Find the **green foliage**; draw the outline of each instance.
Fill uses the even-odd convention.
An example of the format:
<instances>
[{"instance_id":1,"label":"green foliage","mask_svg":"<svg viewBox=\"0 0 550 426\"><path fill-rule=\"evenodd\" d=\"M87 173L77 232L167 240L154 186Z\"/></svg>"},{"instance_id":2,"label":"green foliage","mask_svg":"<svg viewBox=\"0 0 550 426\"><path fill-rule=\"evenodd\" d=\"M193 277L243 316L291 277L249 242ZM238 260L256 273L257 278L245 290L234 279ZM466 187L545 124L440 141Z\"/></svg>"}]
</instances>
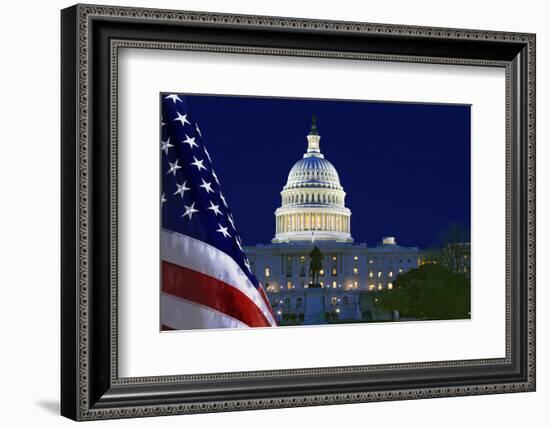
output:
<instances>
[{"instance_id":1,"label":"green foliage","mask_svg":"<svg viewBox=\"0 0 550 426\"><path fill-rule=\"evenodd\" d=\"M416 269L412 269L401 275L393 282L393 290L382 291L378 297L378 306L387 311L398 310L401 317L410 317L420 319L463 319L470 318L470 278L465 274L452 272L449 268L441 265L428 264Z\"/></svg>"},{"instance_id":2,"label":"green foliage","mask_svg":"<svg viewBox=\"0 0 550 426\"><path fill-rule=\"evenodd\" d=\"M298 325L302 323L303 321L303 314L300 314L300 316L295 313L283 313L281 320L281 325Z\"/></svg>"},{"instance_id":3,"label":"green foliage","mask_svg":"<svg viewBox=\"0 0 550 426\"><path fill-rule=\"evenodd\" d=\"M334 322L338 320L338 313L334 312L325 312L325 320L330 323L330 322Z\"/></svg>"}]
</instances>

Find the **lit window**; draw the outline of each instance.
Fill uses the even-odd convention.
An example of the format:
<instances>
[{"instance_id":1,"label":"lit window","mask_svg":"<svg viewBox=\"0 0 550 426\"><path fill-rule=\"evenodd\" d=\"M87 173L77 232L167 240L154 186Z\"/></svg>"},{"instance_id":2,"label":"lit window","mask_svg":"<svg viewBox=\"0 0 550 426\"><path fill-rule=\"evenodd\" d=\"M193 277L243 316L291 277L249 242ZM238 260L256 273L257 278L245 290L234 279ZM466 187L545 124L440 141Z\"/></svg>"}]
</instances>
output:
<instances>
[{"instance_id":1,"label":"lit window","mask_svg":"<svg viewBox=\"0 0 550 426\"><path fill-rule=\"evenodd\" d=\"M382 290L383 286L382 287L382 283L378 283L378 290Z\"/></svg>"},{"instance_id":2,"label":"lit window","mask_svg":"<svg viewBox=\"0 0 550 426\"><path fill-rule=\"evenodd\" d=\"M337 257L336 259L336 256L333 256L332 259L334 261L336 261Z\"/></svg>"},{"instance_id":3,"label":"lit window","mask_svg":"<svg viewBox=\"0 0 550 426\"><path fill-rule=\"evenodd\" d=\"M358 256L354 256L354 260L357 261L358 260Z\"/></svg>"},{"instance_id":4,"label":"lit window","mask_svg":"<svg viewBox=\"0 0 550 426\"><path fill-rule=\"evenodd\" d=\"M369 287L369 291L373 291L375 289L375 285L374 284L370 284Z\"/></svg>"},{"instance_id":5,"label":"lit window","mask_svg":"<svg viewBox=\"0 0 550 426\"><path fill-rule=\"evenodd\" d=\"M321 288L324 288L324 282L322 281L318 284L320 284Z\"/></svg>"},{"instance_id":6,"label":"lit window","mask_svg":"<svg viewBox=\"0 0 550 426\"><path fill-rule=\"evenodd\" d=\"M389 290L393 289L393 285L390 281L390 283L388 283L387 287Z\"/></svg>"},{"instance_id":7,"label":"lit window","mask_svg":"<svg viewBox=\"0 0 550 426\"><path fill-rule=\"evenodd\" d=\"M388 276L389 277L393 277L393 271L389 271Z\"/></svg>"},{"instance_id":8,"label":"lit window","mask_svg":"<svg viewBox=\"0 0 550 426\"><path fill-rule=\"evenodd\" d=\"M373 260L371 259L369 259L369 264L373 264Z\"/></svg>"},{"instance_id":9,"label":"lit window","mask_svg":"<svg viewBox=\"0 0 550 426\"><path fill-rule=\"evenodd\" d=\"M358 288L358 283L356 280L354 283L354 288L358 289L356 288Z\"/></svg>"},{"instance_id":10,"label":"lit window","mask_svg":"<svg viewBox=\"0 0 550 426\"><path fill-rule=\"evenodd\" d=\"M331 273L333 276L337 275L337 268L335 267L333 267Z\"/></svg>"},{"instance_id":11,"label":"lit window","mask_svg":"<svg viewBox=\"0 0 550 426\"><path fill-rule=\"evenodd\" d=\"M320 276L324 276L324 269L320 269L319 272Z\"/></svg>"},{"instance_id":12,"label":"lit window","mask_svg":"<svg viewBox=\"0 0 550 426\"><path fill-rule=\"evenodd\" d=\"M382 277L382 273L380 270L377 275L378 277Z\"/></svg>"},{"instance_id":13,"label":"lit window","mask_svg":"<svg viewBox=\"0 0 550 426\"><path fill-rule=\"evenodd\" d=\"M300 256L300 261L303 261L301 262L305 261L305 256Z\"/></svg>"},{"instance_id":14,"label":"lit window","mask_svg":"<svg viewBox=\"0 0 550 426\"><path fill-rule=\"evenodd\" d=\"M337 288L337 282L335 281L332 282L332 287L335 288Z\"/></svg>"},{"instance_id":15,"label":"lit window","mask_svg":"<svg viewBox=\"0 0 550 426\"><path fill-rule=\"evenodd\" d=\"M353 268L353 272L356 276L358 273L358 268L356 267Z\"/></svg>"},{"instance_id":16,"label":"lit window","mask_svg":"<svg viewBox=\"0 0 550 426\"><path fill-rule=\"evenodd\" d=\"M398 271L400 274L403 273L403 269L400 268Z\"/></svg>"},{"instance_id":17,"label":"lit window","mask_svg":"<svg viewBox=\"0 0 550 426\"><path fill-rule=\"evenodd\" d=\"M370 270L369 273L369 277L372 277L370 278L374 277L374 274L372 270Z\"/></svg>"},{"instance_id":18,"label":"lit window","mask_svg":"<svg viewBox=\"0 0 550 426\"><path fill-rule=\"evenodd\" d=\"M265 277L270 277L270 269L271 268L267 267L265 269Z\"/></svg>"},{"instance_id":19,"label":"lit window","mask_svg":"<svg viewBox=\"0 0 550 426\"><path fill-rule=\"evenodd\" d=\"M288 289L292 289L293 288L292 284L293 283L289 281L288 283L287 281L287 287Z\"/></svg>"}]
</instances>

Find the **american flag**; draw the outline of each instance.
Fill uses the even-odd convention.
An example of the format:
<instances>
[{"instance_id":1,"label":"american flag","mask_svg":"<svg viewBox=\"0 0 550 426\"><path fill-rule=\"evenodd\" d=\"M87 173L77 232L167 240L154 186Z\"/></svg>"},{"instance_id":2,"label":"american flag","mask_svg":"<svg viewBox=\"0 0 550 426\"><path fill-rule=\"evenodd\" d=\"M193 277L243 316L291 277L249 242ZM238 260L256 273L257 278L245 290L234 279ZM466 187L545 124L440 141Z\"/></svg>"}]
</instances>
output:
<instances>
[{"instance_id":1,"label":"american flag","mask_svg":"<svg viewBox=\"0 0 550 426\"><path fill-rule=\"evenodd\" d=\"M189 102L185 96L177 94L161 94L161 177L162 183L161 206L162 222L161 239L162 285L160 312L161 330L172 330L218 328L267 327L277 325L263 288L253 273L237 230L236 225L214 169L212 159L205 144L206 136L189 111Z\"/></svg>"}]
</instances>

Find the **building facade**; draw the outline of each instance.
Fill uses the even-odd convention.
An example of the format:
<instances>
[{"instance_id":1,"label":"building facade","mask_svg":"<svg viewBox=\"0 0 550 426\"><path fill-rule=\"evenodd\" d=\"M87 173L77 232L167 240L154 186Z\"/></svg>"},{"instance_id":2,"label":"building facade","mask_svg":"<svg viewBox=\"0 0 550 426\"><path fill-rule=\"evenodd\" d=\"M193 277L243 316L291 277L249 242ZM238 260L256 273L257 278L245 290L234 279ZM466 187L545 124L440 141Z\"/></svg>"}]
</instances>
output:
<instances>
[{"instance_id":1,"label":"building facade","mask_svg":"<svg viewBox=\"0 0 550 426\"><path fill-rule=\"evenodd\" d=\"M345 192L336 169L321 153L319 135L314 117L307 139L307 152L290 170L287 181L281 192L281 206L275 210L275 235L270 244L260 244L246 248L254 272L265 287L271 304L280 321L287 324L312 324L330 322L377 320L391 320L392 313L383 312L376 308L376 294L380 291L391 291L395 278L400 274L419 265L419 253L417 247L403 247L398 245L394 237L384 237L379 245L369 248L366 243L355 243L351 235L351 212L345 205ZM321 266L318 272L318 282L313 285L310 267L310 253L315 246L321 251Z\"/></svg>"}]
</instances>

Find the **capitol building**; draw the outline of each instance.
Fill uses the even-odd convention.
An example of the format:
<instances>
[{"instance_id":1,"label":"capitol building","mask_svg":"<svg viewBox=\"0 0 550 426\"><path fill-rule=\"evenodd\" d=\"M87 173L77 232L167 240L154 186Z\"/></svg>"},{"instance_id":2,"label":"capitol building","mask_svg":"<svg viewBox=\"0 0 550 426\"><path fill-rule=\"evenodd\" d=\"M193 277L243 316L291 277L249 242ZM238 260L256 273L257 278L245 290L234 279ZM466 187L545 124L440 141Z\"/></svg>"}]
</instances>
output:
<instances>
[{"instance_id":1,"label":"capitol building","mask_svg":"<svg viewBox=\"0 0 550 426\"><path fill-rule=\"evenodd\" d=\"M281 324L316 324L339 322L393 320L395 313L381 311L376 305L376 295L382 291L391 291L395 278L400 274L419 265L419 248L399 246L394 236L383 237L379 245L370 247L365 243L354 242L351 231L351 210L345 206L346 194L335 166L321 153L320 143L321 139L314 115L307 139L307 150L291 169L286 183L281 192L281 206L275 210L275 235L271 243L245 247L252 267L259 281L263 283L274 312ZM315 247L320 251L320 263L315 284L310 271L310 254ZM331 146L336 146L336 141L330 141Z\"/></svg>"}]
</instances>

